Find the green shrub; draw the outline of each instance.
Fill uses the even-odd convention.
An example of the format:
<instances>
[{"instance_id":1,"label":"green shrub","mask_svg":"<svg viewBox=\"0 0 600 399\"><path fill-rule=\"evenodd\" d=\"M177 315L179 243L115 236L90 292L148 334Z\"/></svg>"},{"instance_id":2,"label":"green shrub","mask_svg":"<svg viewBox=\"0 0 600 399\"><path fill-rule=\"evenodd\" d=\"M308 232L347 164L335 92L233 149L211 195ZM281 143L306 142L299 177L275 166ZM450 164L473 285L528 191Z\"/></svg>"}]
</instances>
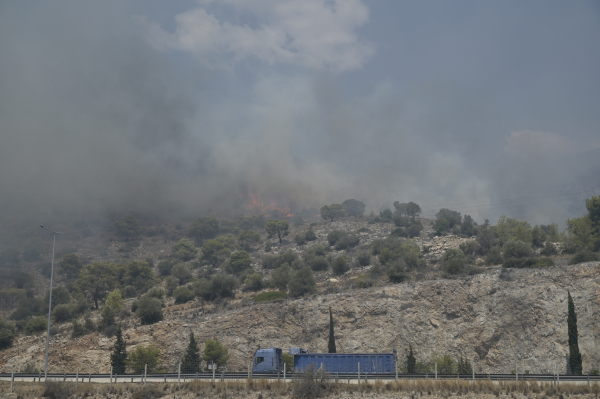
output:
<instances>
[{"instance_id":1,"label":"green shrub","mask_svg":"<svg viewBox=\"0 0 600 399\"><path fill-rule=\"evenodd\" d=\"M245 287L246 290L251 291L258 291L262 289L263 287L263 275L259 273L252 273L246 277L244 281Z\"/></svg>"},{"instance_id":2,"label":"green shrub","mask_svg":"<svg viewBox=\"0 0 600 399\"><path fill-rule=\"evenodd\" d=\"M589 375L593 376L597 376L600 375L600 370L598 369L593 369L589 371Z\"/></svg>"},{"instance_id":3,"label":"green shrub","mask_svg":"<svg viewBox=\"0 0 600 399\"><path fill-rule=\"evenodd\" d=\"M533 251L530 244L520 240L511 239L505 242L502 248L503 250L503 258L523 258L532 256Z\"/></svg>"},{"instance_id":4,"label":"green shrub","mask_svg":"<svg viewBox=\"0 0 600 399\"><path fill-rule=\"evenodd\" d=\"M70 321L74 315L76 311L76 304L62 304L57 306L56 306L52 312L52 316L55 321L59 323Z\"/></svg>"},{"instance_id":5,"label":"green shrub","mask_svg":"<svg viewBox=\"0 0 600 399\"><path fill-rule=\"evenodd\" d=\"M469 256L473 256L479 253L480 245L476 242L478 241L467 241L460 244L459 248L465 255Z\"/></svg>"},{"instance_id":6,"label":"green shrub","mask_svg":"<svg viewBox=\"0 0 600 399\"><path fill-rule=\"evenodd\" d=\"M503 263L503 259L501 251L501 248L498 246L494 246L492 247L491 247L488 253L485 258L485 263L488 265L494 265L501 264Z\"/></svg>"},{"instance_id":7,"label":"green shrub","mask_svg":"<svg viewBox=\"0 0 600 399\"><path fill-rule=\"evenodd\" d=\"M317 271L324 271L328 269L329 267L329 263L325 257L323 256L317 256L313 258L312 257L308 263L308 264L312 270Z\"/></svg>"},{"instance_id":8,"label":"green shrub","mask_svg":"<svg viewBox=\"0 0 600 399\"><path fill-rule=\"evenodd\" d=\"M281 290L286 290L291 277L292 270L290 266L285 262L283 265L273 271L271 275L271 284L275 287Z\"/></svg>"},{"instance_id":9,"label":"green shrub","mask_svg":"<svg viewBox=\"0 0 600 399\"><path fill-rule=\"evenodd\" d=\"M290 265L299 257L290 249L284 253L276 256L270 255L266 255L263 259L262 264L263 268L268 269L274 269L286 263Z\"/></svg>"},{"instance_id":10,"label":"green shrub","mask_svg":"<svg viewBox=\"0 0 600 399\"><path fill-rule=\"evenodd\" d=\"M332 269L335 275L342 275L346 273L349 269L347 258L344 256L339 256L339 257L335 259L332 265Z\"/></svg>"},{"instance_id":11,"label":"green shrub","mask_svg":"<svg viewBox=\"0 0 600 399\"><path fill-rule=\"evenodd\" d=\"M217 298L234 297L235 295L235 291L239 286L238 280L233 276L221 273L213 275L210 281L206 279L201 279L193 283L194 294L206 300L213 300Z\"/></svg>"},{"instance_id":12,"label":"green shrub","mask_svg":"<svg viewBox=\"0 0 600 399\"><path fill-rule=\"evenodd\" d=\"M232 254L230 258L230 265L234 274L238 275L239 274L246 269L249 268L252 263L252 259L246 251L239 251Z\"/></svg>"},{"instance_id":13,"label":"green shrub","mask_svg":"<svg viewBox=\"0 0 600 399\"><path fill-rule=\"evenodd\" d=\"M306 267L293 273L292 277L288 285L290 295L293 297L297 297L306 294L315 292L316 288L316 282L313 273L311 269Z\"/></svg>"},{"instance_id":14,"label":"green shrub","mask_svg":"<svg viewBox=\"0 0 600 399\"><path fill-rule=\"evenodd\" d=\"M304 245L306 242L305 235L300 234L296 234L294 237L294 239L295 243L299 246Z\"/></svg>"},{"instance_id":15,"label":"green shrub","mask_svg":"<svg viewBox=\"0 0 600 399\"><path fill-rule=\"evenodd\" d=\"M368 253L370 252L362 252L358 255L357 259L360 266L366 266L370 265L371 255Z\"/></svg>"},{"instance_id":16,"label":"green shrub","mask_svg":"<svg viewBox=\"0 0 600 399\"><path fill-rule=\"evenodd\" d=\"M182 238L173 246L172 251L172 256L183 261L187 261L195 258L198 251L195 247L193 242L190 239Z\"/></svg>"},{"instance_id":17,"label":"green shrub","mask_svg":"<svg viewBox=\"0 0 600 399\"><path fill-rule=\"evenodd\" d=\"M467 259L463 252L459 249L448 249L442 257L443 269L446 273L454 275L464 273Z\"/></svg>"},{"instance_id":18,"label":"green shrub","mask_svg":"<svg viewBox=\"0 0 600 399\"><path fill-rule=\"evenodd\" d=\"M191 277L192 276L190 268L187 264L181 263L179 263L172 267L171 276L176 278L179 280L179 284L181 285L186 283Z\"/></svg>"},{"instance_id":19,"label":"green shrub","mask_svg":"<svg viewBox=\"0 0 600 399\"><path fill-rule=\"evenodd\" d=\"M161 300L151 297L147 296L143 296L137 303L137 307L135 313L138 318L140 318L141 324L145 325L157 323L163 319L162 304Z\"/></svg>"},{"instance_id":20,"label":"green shrub","mask_svg":"<svg viewBox=\"0 0 600 399\"><path fill-rule=\"evenodd\" d=\"M330 245L334 246L339 240L348 235L348 233L344 231L338 230L333 230L327 235L327 239Z\"/></svg>"},{"instance_id":21,"label":"green shrub","mask_svg":"<svg viewBox=\"0 0 600 399\"><path fill-rule=\"evenodd\" d=\"M193 292L186 286L182 287L178 287L174 292L175 304L180 304L188 302L194 299L195 296Z\"/></svg>"},{"instance_id":22,"label":"green shrub","mask_svg":"<svg viewBox=\"0 0 600 399\"><path fill-rule=\"evenodd\" d=\"M143 373L147 364L147 371L150 372L159 364L160 358L160 349L153 345L149 345L148 347L143 347L139 344L129 355L129 359L126 364L131 368L134 373Z\"/></svg>"},{"instance_id":23,"label":"green shrub","mask_svg":"<svg viewBox=\"0 0 600 399\"><path fill-rule=\"evenodd\" d=\"M9 319L17 321L26 319L32 316L39 316L44 315L47 311L47 305L45 305L43 300L39 298L31 298L23 297L19 302L19 306L9 317Z\"/></svg>"},{"instance_id":24,"label":"green shrub","mask_svg":"<svg viewBox=\"0 0 600 399\"><path fill-rule=\"evenodd\" d=\"M308 242L317 240L317 237L315 233L311 228L305 233L304 240Z\"/></svg>"},{"instance_id":25,"label":"green shrub","mask_svg":"<svg viewBox=\"0 0 600 399\"><path fill-rule=\"evenodd\" d=\"M5 349L10 347L18 334L17 329L14 323L0 318L0 350Z\"/></svg>"},{"instance_id":26,"label":"green shrub","mask_svg":"<svg viewBox=\"0 0 600 399\"><path fill-rule=\"evenodd\" d=\"M266 292L259 294L254 297L253 296L253 301L258 302L262 302L273 301L279 299L287 299L288 296L286 292L280 291L269 291L271 292Z\"/></svg>"},{"instance_id":27,"label":"green shrub","mask_svg":"<svg viewBox=\"0 0 600 399\"><path fill-rule=\"evenodd\" d=\"M389 263L386 273L391 283L402 283L407 279L407 275L405 269L405 264L402 259L398 259Z\"/></svg>"},{"instance_id":28,"label":"green shrub","mask_svg":"<svg viewBox=\"0 0 600 399\"><path fill-rule=\"evenodd\" d=\"M339 251L339 250L343 250L345 249L354 247L358 245L360 241L358 236L357 236L353 234L346 234L346 235L340 238L335 244L335 249Z\"/></svg>"},{"instance_id":29,"label":"green shrub","mask_svg":"<svg viewBox=\"0 0 600 399\"><path fill-rule=\"evenodd\" d=\"M165 280L165 286L166 294L170 296L172 296L172 295L176 288L178 288L179 284L179 279L173 276L168 276Z\"/></svg>"},{"instance_id":30,"label":"green shrub","mask_svg":"<svg viewBox=\"0 0 600 399\"><path fill-rule=\"evenodd\" d=\"M571 265L577 264L585 262L598 261L599 257L597 253L595 253L590 250L588 248L577 251L574 256L570 259L568 264Z\"/></svg>"},{"instance_id":31,"label":"green shrub","mask_svg":"<svg viewBox=\"0 0 600 399\"><path fill-rule=\"evenodd\" d=\"M540 252L540 254L546 256L557 255L558 251L556 247L552 242L548 241L547 240Z\"/></svg>"},{"instance_id":32,"label":"green shrub","mask_svg":"<svg viewBox=\"0 0 600 399\"><path fill-rule=\"evenodd\" d=\"M164 298L165 292L162 288L158 287L151 287L145 294L145 296L158 299L161 300Z\"/></svg>"},{"instance_id":33,"label":"green shrub","mask_svg":"<svg viewBox=\"0 0 600 399\"><path fill-rule=\"evenodd\" d=\"M45 317L37 317L30 319L27 323L24 328L25 333L29 335L43 331L47 330L47 318Z\"/></svg>"}]
</instances>

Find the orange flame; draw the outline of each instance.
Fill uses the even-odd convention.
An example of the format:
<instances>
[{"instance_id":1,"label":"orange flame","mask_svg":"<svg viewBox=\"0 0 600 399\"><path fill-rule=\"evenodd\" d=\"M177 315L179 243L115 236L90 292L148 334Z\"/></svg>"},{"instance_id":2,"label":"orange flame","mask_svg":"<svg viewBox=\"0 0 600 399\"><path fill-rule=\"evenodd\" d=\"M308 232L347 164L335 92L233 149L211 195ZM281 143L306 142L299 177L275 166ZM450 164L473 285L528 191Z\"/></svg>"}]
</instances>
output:
<instances>
[{"instance_id":1,"label":"orange flame","mask_svg":"<svg viewBox=\"0 0 600 399\"><path fill-rule=\"evenodd\" d=\"M246 206L246 209L266 214L270 216L290 218L294 216L291 212L290 208L286 207L280 208L276 202L272 202L265 206L259 195L254 193L249 193L249 200Z\"/></svg>"}]
</instances>

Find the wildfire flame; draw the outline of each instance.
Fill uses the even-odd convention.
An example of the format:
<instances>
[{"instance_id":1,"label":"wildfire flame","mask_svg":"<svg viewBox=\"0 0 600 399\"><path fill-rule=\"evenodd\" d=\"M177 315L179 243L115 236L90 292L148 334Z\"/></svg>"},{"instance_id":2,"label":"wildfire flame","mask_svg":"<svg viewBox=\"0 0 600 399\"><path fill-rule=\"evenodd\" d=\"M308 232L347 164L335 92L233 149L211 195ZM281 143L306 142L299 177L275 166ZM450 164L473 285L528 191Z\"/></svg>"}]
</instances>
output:
<instances>
[{"instance_id":1,"label":"wildfire flame","mask_svg":"<svg viewBox=\"0 0 600 399\"><path fill-rule=\"evenodd\" d=\"M286 207L280 208L276 202L272 202L267 205L266 206L258 194L253 193L249 193L249 200L245 208L252 211L258 212L269 215L269 216L290 218L294 216L291 212L290 208Z\"/></svg>"}]
</instances>

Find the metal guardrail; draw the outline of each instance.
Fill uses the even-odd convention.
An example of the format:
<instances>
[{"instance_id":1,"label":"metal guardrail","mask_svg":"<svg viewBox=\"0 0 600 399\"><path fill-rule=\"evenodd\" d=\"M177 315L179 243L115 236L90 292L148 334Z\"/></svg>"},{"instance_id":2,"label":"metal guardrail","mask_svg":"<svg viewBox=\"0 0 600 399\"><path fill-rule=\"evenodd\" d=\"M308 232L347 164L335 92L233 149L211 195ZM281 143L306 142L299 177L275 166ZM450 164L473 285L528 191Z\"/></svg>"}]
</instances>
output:
<instances>
[{"instance_id":1,"label":"metal guardrail","mask_svg":"<svg viewBox=\"0 0 600 399\"><path fill-rule=\"evenodd\" d=\"M222 381L227 380L244 380L249 378L260 379L283 380L283 373L257 373L237 372L215 373L203 373L187 374L169 373L147 374L145 378L146 382L187 382L198 380ZM78 382L102 382L109 383L112 378L112 383L144 383L144 374L100 374L52 373L47 376L48 380ZM556 382L557 376L549 374L438 374L437 380L466 380L521 381ZM600 382L600 376L584 375L580 376L568 375L559 375L558 382ZM379 380L396 380L396 374L368 373L360 373L360 381ZM14 373L14 380L30 382L43 381L44 377L43 373L32 374L20 373ZM327 373L332 380L343 380L358 381L359 373ZM435 374L398 374L397 379L433 380L436 378ZM302 373L286 373L285 380L294 380L302 377ZM12 373L0 373L0 381L11 381Z\"/></svg>"}]
</instances>

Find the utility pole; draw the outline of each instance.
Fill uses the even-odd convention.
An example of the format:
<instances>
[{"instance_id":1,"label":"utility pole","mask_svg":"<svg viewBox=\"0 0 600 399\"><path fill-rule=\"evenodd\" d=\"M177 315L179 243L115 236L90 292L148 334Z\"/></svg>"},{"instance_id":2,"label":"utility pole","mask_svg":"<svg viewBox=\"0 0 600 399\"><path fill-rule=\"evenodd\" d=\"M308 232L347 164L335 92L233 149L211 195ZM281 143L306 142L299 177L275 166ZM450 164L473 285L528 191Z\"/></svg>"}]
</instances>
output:
<instances>
[{"instance_id":1,"label":"utility pole","mask_svg":"<svg viewBox=\"0 0 600 399\"><path fill-rule=\"evenodd\" d=\"M47 334L46 350L45 361L45 374L44 372L45 380L45 384L47 384L48 363L49 349L50 329L51 323L52 297L53 275L53 269L55 250L55 246L56 234L63 234L65 235L69 233L65 232L58 232L47 228L40 224L40 227L53 233L53 247L52 252L51 273L51 277L49 297L49 309L48 313Z\"/></svg>"}]
</instances>

